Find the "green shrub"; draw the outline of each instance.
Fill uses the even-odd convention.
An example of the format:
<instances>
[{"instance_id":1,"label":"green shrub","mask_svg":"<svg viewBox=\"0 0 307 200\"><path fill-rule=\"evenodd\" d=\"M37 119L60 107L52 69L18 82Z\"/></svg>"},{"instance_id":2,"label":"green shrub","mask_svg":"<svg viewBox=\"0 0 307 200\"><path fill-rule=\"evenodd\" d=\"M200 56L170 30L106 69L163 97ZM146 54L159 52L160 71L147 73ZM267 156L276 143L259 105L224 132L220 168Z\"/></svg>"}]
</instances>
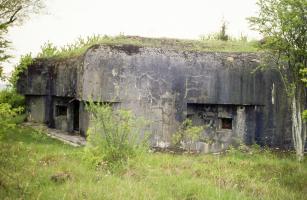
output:
<instances>
[{"instance_id":1,"label":"green shrub","mask_svg":"<svg viewBox=\"0 0 307 200\"><path fill-rule=\"evenodd\" d=\"M193 144L199 140L204 129L204 127L202 126L195 126L192 124L192 120L188 119L186 119L181 125L179 128L179 129L172 137L173 144L178 147L182 146L181 145L181 144L185 144L187 147L188 152L191 152L191 148Z\"/></svg>"},{"instance_id":2,"label":"green shrub","mask_svg":"<svg viewBox=\"0 0 307 200\"><path fill-rule=\"evenodd\" d=\"M14 119L17 115L22 114L24 110L24 105L25 101L23 96L16 93L17 92L13 89L8 89L0 91L0 128L6 128L9 126L14 126L16 123Z\"/></svg>"},{"instance_id":3,"label":"green shrub","mask_svg":"<svg viewBox=\"0 0 307 200\"><path fill-rule=\"evenodd\" d=\"M15 88L20 75L24 70L28 68L28 66L32 64L33 63L33 59L31 54L27 54L23 56L21 56L21 57L18 65L16 66L15 67L11 76L9 79L9 81L12 87Z\"/></svg>"},{"instance_id":4,"label":"green shrub","mask_svg":"<svg viewBox=\"0 0 307 200\"><path fill-rule=\"evenodd\" d=\"M41 52L38 53L37 57L40 58L46 58L55 56L58 52L57 47L52 44L51 42L49 42L45 43L42 47L41 45Z\"/></svg>"},{"instance_id":5,"label":"green shrub","mask_svg":"<svg viewBox=\"0 0 307 200\"><path fill-rule=\"evenodd\" d=\"M1 129L9 127L15 126L16 123L15 122L13 119L14 118L19 114L23 112L24 108L22 107L12 108L12 106L10 104L6 103L0 103L0 129Z\"/></svg>"},{"instance_id":6,"label":"green shrub","mask_svg":"<svg viewBox=\"0 0 307 200\"><path fill-rule=\"evenodd\" d=\"M217 38L218 40L227 41L229 40L229 37L226 33L226 28L227 30L226 23L227 22L223 22L221 26L220 30L217 36Z\"/></svg>"},{"instance_id":7,"label":"green shrub","mask_svg":"<svg viewBox=\"0 0 307 200\"><path fill-rule=\"evenodd\" d=\"M12 107L10 108L15 108L24 107L25 101L25 100L24 96L17 94L15 90L13 89L6 89L1 91L0 92L0 103L6 103L10 105Z\"/></svg>"},{"instance_id":8,"label":"green shrub","mask_svg":"<svg viewBox=\"0 0 307 200\"><path fill-rule=\"evenodd\" d=\"M41 50L36 57L41 58L65 58L69 57L78 56L82 54L90 47L95 44L97 44L103 41L107 41L110 39L106 36L94 35L93 36L89 36L85 38L86 39L80 37L74 42L70 44L68 44L62 47L57 47L51 43L49 42L45 43L41 48Z\"/></svg>"},{"instance_id":9,"label":"green shrub","mask_svg":"<svg viewBox=\"0 0 307 200\"><path fill-rule=\"evenodd\" d=\"M126 161L131 157L134 157L138 151L144 150L148 147L146 133L145 135L145 127L147 123L143 119L135 117L131 111L125 110L113 110L109 104L97 104L92 102L88 102L87 109L91 114L90 126L88 130L87 145L86 149L87 155L92 162L97 165L106 165L110 168L120 165ZM144 132L143 136L142 136L141 132Z\"/></svg>"}]
</instances>

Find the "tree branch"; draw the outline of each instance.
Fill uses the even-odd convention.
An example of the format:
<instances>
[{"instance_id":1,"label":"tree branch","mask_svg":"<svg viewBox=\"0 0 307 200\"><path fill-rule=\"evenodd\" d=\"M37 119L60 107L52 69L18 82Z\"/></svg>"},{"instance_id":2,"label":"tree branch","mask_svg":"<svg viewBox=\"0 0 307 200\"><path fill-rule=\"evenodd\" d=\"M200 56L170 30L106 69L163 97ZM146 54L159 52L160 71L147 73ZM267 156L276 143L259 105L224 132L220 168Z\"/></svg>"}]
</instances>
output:
<instances>
[{"instance_id":1,"label":"tree branch","mask_svg":"<svg viewBox=\"0 0 307 200\"><path fill-rule=\"evenodd\" d=\"M3 27L8 25L12 23L17 20L16 16L18 12L22 9L22 6L21 6L17 8L7 22L5 22L1 24L0 23L0 27Z\"/></svg>"}]
</instances>

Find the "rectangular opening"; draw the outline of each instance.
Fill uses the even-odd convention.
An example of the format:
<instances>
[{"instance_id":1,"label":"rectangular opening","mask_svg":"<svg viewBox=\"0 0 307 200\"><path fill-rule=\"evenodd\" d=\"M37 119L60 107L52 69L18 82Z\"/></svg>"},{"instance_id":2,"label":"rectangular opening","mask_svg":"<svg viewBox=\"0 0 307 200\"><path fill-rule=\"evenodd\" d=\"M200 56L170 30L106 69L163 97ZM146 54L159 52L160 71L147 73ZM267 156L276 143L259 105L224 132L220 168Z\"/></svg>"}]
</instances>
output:
<instances>
[{"instance_id":1,"label":"rectangular opening","mask_svg":"<svg viewBox=\"0 0 307 200\"><path fill-rule=\"evenodd\" d=\"M75 131L79 131L79 112L80 102L78 101L74 101L73 109L74 115L73 127Z\"/></svg>"},{"instance_id":2,"label":"rectangular opening","mask_svg":"<svg viewBox=\"0 0 307 200\"><path fill-rule=\"evenodd\" d=\"M232 119L230 118L220 118L221 122L221 128L224 129L232 129Z\"/></svg>"},{"instance_id":3,"label":"rectangular opening","mask_svg":"<svg viewBox=\"0 0 307 200\"><path fill-rule=\"evenodd\" d=\"M67 114L67 106L63 105L56 105L56 116L66 116Z\"/></svg>"}]
</instances>

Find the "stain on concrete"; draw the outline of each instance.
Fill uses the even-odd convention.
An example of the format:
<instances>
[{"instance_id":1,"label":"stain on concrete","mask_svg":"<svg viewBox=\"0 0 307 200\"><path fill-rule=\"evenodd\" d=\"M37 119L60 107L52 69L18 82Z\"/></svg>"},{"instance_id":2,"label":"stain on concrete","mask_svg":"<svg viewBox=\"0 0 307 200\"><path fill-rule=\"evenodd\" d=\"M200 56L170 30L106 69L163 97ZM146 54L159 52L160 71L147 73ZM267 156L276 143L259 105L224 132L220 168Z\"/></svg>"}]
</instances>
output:
<instances>
[{"instance_id":1,"label":"stain on concrete","mask_svg":"<svg viewBox=\"0 0 307 200\"><path fill-rule=\"evenodd\" d=\"M193 113L200 118L195 119L195 123L209 124L213 129L203 134L216 142L206 144L206 140L200 141L194 146L204 152L215 152L220 151L239 141L249 144L256 143L263 145L286 147L291 146L291 121L288 115L289 107L286 102L286 95L277 72L270 70L255 71L259 65L260 55L253 53L228 53L200 52L173 50L169 48L142 47L131 45L95 45L80 57L63 60L38 60L25 71L18 83L18 91L25 95L28 103L27 110L31 120L45 122L51 127L73 132L78 124L78 131L85 136L89 123L89 114L85 109L85 103L90 100L105 102L117 102L121 108L130 109L138 116L142 116L152 122L148 130L152 133L151 142L152 146L166 147L171 145L171 139L181 123ZM58 104L63 104L67 106L67 115L58 120L55 110ZM230 130L220 130L221 124L230 120L232 125ZM206 106L211 106L212 112L206 111ZM32 104L39 105L36 111Z\"/></svg>"}]
</instances>

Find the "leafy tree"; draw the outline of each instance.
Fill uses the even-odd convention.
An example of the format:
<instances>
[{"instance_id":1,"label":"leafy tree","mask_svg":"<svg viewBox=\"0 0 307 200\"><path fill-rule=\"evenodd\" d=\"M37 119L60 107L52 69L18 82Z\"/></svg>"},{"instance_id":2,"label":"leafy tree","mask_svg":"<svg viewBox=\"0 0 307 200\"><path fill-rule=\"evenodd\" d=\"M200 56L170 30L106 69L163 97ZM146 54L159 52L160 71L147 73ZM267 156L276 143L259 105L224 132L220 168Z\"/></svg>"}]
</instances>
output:
<instances>
[{"instance_id":1,"label":"leafy tree","mask_svg":"<svg viewBox=\"0 0 307 200\"><path fill-rule=\"evenodd\" d=\"M0 74L0 78L3 77L3 68L1 64L9 58L11 57L10 55L6 53L6 49L7 49L10 43L5 37L9 27L15 24L21 24L28 17L30 13L34 13L39 11L43 6L43 0L0 0Z\"/></svg>"},{"instance_id":2,"label":"leafy tree","mask_svg":"<svg viewBox=\"0 0 307 200\"><path fill-rule=\"evenodd\" d=\"M306 125L301 117L306 104L306 87L304 83L304 77L301 71L306 70L307 42L307 35L306 31L307 27L307 0L258 0L257 5L260 7L258 16L249 18L249 21L253 29L258 31L264 36L264 43L261 47L268 52L270 56L270 60L274 60L276 64L276 68L280 74L288 95L288 102L291 107L292 131L293 141L297 156L299 160L302 160L304 155L304 147L306 139Z\"/></svg>"},{"instance_id":3,"label":"leafy tree","mask_svg":"<svg viewBox=\"0 0 307 200\"><path fill-rule=\"evenodd\" d=\"M300 72L303 77L302 80L306 87L307 85L307 68L306 67L302 69L301 68ZM307 121L307 110L304 110L302 114L304 120Z\"/></svg>"}]
</instances>

